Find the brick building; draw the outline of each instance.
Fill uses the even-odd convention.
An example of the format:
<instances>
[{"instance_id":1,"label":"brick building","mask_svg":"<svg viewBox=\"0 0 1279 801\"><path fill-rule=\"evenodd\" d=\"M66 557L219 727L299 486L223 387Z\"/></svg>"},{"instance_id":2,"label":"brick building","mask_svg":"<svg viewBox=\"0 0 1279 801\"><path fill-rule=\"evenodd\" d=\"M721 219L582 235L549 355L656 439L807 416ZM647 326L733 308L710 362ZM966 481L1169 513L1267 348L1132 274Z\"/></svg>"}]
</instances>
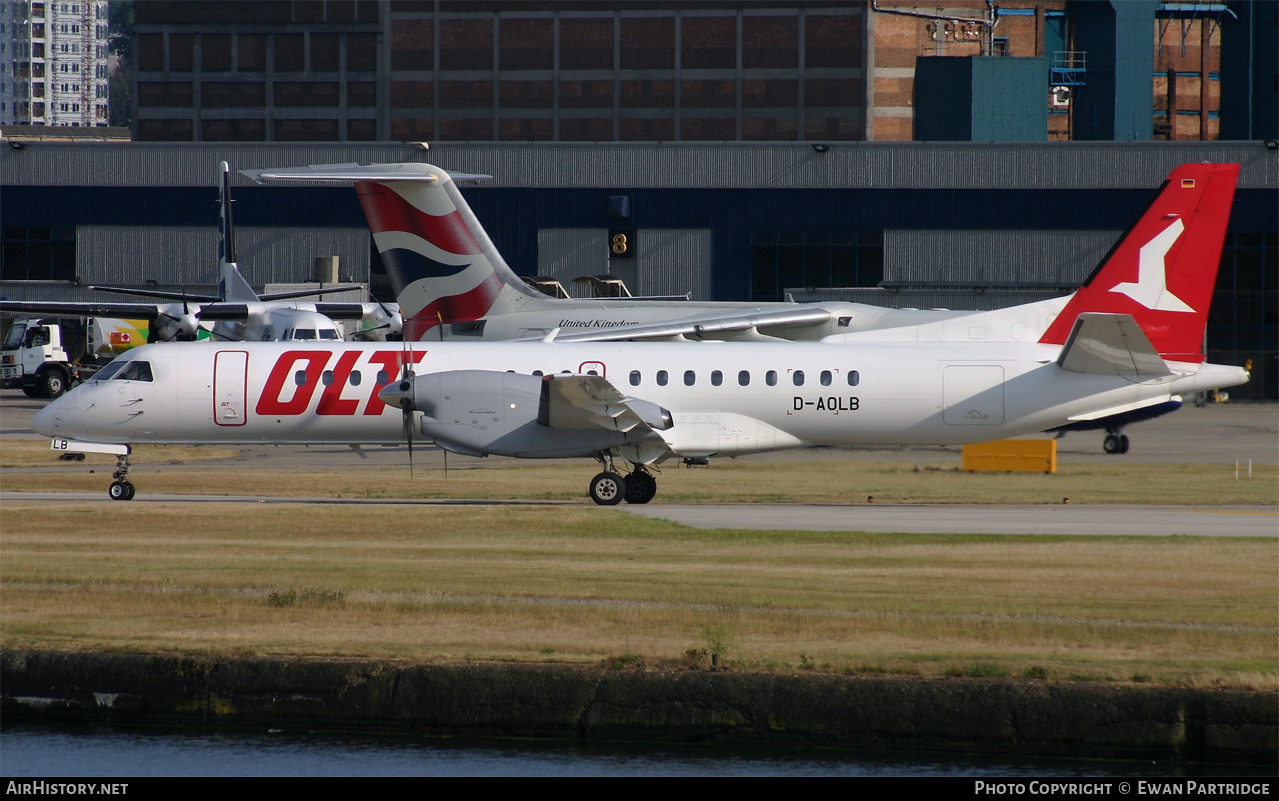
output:
<instances>
[{"instance_id":1,"label":"brick building","mask_svg":"<svg viewBox=\"0 0 1279 801\"><path fill-rule=\"evenodd\" d=\"M596 142L801 141L903 141L924 137L915 127L922 114L928 136L945 139L1083 139L1216 138L1219 130L1223 40L1241 19L1227 4L1156 3L1150 0L1110 3L950 0L942 7L906 0L842 3L669 0L665 2L564 2L389 0L314 0L200 3L139 0L136 7L136 138L152 141L588 141ZM1260 58L1233 68L1246 83L1275 52L1263 44L1274 25L1260 13ZM922 59L931 59L926 82L917 82Z\"/></svg>"}]
</instances>

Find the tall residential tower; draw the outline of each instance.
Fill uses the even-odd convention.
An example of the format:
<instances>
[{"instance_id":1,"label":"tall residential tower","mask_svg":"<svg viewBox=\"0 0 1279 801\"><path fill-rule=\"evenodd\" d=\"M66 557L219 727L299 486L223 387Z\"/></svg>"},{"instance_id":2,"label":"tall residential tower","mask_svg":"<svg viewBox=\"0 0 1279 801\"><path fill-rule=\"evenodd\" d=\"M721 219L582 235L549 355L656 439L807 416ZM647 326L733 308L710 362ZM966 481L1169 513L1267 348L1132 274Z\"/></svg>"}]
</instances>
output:
<instances>
[{"instance_id":1,"label":"tall residential tower","mask_svg":"<svg viewBox=\"0 0 1279 801\"><path fill-rule=\"evenodd\" d=\"M108 3L104 0L53 2L49 0L2 0L0 7L0 123L57 126L105 126L109 124L108 81Z\"/></svg>"}]
</instances>

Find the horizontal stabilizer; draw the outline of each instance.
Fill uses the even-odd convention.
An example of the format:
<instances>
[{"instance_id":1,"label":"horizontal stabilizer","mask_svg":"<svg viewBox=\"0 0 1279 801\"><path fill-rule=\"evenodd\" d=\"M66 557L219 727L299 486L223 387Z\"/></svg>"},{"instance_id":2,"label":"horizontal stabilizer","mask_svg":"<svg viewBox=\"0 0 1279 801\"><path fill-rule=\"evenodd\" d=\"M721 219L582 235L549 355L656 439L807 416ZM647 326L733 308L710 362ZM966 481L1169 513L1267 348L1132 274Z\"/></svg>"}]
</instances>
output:
<instances>
[{"instance_id":1,"label":"horizontal stabilizer","mask_svg":"<svg viewBox=\"0 0 1279 801\"><path fill-rule=\"evenodd\" d=\"M1084 313L1079 315L1071 332L1057 360L1058 366L1073 372L1102 375L1153 377L1170 375L1171 371L1132 316L1126 314Z\"/></svg>"},{"instance_id":2,"label":"horizontal stabilizer","mask_svg":"<svg viewBox=\"0 0 1279 801\"><path fill-rule=\"evenodd\" d=\"M1158 397L1116 406L1101 410L1074 416L1067 418L1073 423L1098 420L1106 420L1123 416L1132 416L1136 411L1162 406L1170 402L1171 397ZM1067 425L1060 428L1068 428Z\"/></svg>"},{"instance_id":3,"label":"horizontal stabilizer","mask_svg":"<svg viewBox=\"0 0 1279 801\"><path fill-rule=\"evenodd\" d=\"M243 175L258 183L285 181L303 181L348 183L361 182L407 182L432 183L440 180L428 170L429 165L418 163L376 164L368 165L350 164L312 165L304 167L250 170L240 170ZM457 173L446 171L451 179L457 182L464 182L488 179L493 176L481 174Z\"/></svg>"}]
</instances>

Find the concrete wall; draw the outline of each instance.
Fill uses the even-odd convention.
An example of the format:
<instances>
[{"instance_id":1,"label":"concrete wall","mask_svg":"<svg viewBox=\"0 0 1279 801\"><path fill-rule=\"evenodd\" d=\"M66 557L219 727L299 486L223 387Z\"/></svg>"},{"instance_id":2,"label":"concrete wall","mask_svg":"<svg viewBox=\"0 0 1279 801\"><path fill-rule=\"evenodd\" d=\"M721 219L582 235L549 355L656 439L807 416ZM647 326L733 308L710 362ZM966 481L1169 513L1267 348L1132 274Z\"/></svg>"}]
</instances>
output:
<instances>
[{"instance_id":1,"label":"concrete wall","mask_svg":"<svg viewBox=\"0 0 1279 801\"><path fill-rule=\"evenodd\" d=\"M651 671L508 664L405 665L371 660L223 659L139 655L7 651L0 654L0 708L7 721L61 721L243 727L354 729L438 734L568 738L581 740L714 742L804 746L933 749L975 752L1242 762L1273 767L1279 752L1279 709L1274 692L1003 680L948 680L738 672L697 669Z\"/></svg>"}]
</instances>

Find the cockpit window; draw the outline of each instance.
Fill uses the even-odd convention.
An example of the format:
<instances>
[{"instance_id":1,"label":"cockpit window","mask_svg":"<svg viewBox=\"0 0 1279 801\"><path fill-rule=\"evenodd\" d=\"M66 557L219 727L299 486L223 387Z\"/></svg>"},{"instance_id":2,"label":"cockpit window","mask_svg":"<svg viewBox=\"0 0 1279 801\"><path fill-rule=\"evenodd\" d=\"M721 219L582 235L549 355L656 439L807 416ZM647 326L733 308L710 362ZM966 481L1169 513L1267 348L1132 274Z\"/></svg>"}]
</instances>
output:
<instances>
[{"instance_id":1,"label":"cockpit window","mask_svg":"<svg viewBox=\"0 0 1279 801\"><path fill-rule=\"evenodd\" d=\"M149 362L141 360L132 360L125 363L122 369L114 376L113 380L145 381L149 382L153 381L152 372Z\"/></svg>"},{"instance_id":2,"label":"cockpit window","mask_svg":"<svg viewBox=\"0 0 1279 801\"><path fill-rule=\"evenodd\" d=\"M292 339L297 340L313 340L317 338L315 329L294 329Z\"/></svg>"},{"instance_id":3,"label":"cockpit window","mask_svg":"<svg viewBox=\"0 0 1279 801\"><path fill-rule=\"evenodd\" d=\"M322 340L338 340L340 337L337 331L333 329L321 329L319 332L319 338Z\"/></svg>"},{"instance_id":4,"label":"cockpit window","mask_svg":"<svg viewBox=\"0 0 1279 801\"><path fill-rule=\"evenodd\" d=\"M109 380L125 366L127 362L116 360L109 363L92 377L91 381L104 381Z\"/></svg>"}]
</instances>

